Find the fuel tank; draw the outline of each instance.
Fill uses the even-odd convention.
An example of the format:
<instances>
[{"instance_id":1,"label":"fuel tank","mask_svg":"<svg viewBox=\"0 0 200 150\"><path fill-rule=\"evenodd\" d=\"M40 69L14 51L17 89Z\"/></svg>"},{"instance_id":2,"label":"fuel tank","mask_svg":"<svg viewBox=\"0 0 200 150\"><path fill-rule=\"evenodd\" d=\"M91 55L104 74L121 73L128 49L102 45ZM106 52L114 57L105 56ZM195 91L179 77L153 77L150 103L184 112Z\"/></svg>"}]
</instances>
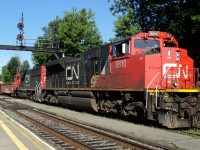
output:
<instances>
[{"instance_id":1,"label":"fuel tank","mask_svg":"<svg viewBox=\"0 0 200 150\"><path fill-rule=\"evenodd\" d=\"M62 106L66 106L67 107L81 110L85 110L93 112L98 112L96 100L95 98L91 98L79 97L63 96L58 96L58 103L62 105Z\"/></svg>"},{"instance_id":2,"label":"fuel tank","mask_svg":"<svg viewBox=\"0 0 200 150\"><path fill-rule=\"evenodd\" d=\"M23 92L18 92L17 95L18 93L17 97L23 98L27 98L28 94L27 96L27 93Z\"/></svg>"}]
</instances>

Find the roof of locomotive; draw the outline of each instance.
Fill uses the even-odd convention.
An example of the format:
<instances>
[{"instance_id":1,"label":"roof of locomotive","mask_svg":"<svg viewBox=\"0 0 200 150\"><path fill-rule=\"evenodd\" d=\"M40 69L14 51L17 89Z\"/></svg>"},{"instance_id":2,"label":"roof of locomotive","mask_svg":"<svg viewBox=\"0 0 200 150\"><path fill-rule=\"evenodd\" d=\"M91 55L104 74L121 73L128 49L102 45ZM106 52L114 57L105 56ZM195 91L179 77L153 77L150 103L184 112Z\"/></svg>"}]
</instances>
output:
<instances>
[{"instance_id":1,"label":"roof of locomotive","mask_svg":"<svg viewBox=\"0 0 200 150\"><path fill-rule=\"evenodd\" d=\"M44 66L48 68L49 67L59 64L62 64L66 62L67 61L74 60L72 59L76 59L78 58L70 57L66 56L68 57L64 57L57 59L45 64Z\"/></svg>"},{"instance_id":2,"label":"roof of locomotive","mask_svg":"<svg viewBox=\"0 0 200 150\"><path fill-rule=\"evenodd\" d=\"M80 60L80 58L67 57L63 57L61 58L60 58L46 64L45 65L45 66L47 70L47 72L57 72L65 70L66 64L69 63L76 62Z\"/></svg>"},{"instance_id":3,"label":"roof of locomotive","mask_svg":"<svg viewBox=\"0 0 200 150\"><path fill-rule=\"evenodd\" d=\"M132 36L128 36L128 37L118 39L118 40L110 44L113 45L118 45L118 44L128 40L132 38Z\"/></svg>"}]
</instances>

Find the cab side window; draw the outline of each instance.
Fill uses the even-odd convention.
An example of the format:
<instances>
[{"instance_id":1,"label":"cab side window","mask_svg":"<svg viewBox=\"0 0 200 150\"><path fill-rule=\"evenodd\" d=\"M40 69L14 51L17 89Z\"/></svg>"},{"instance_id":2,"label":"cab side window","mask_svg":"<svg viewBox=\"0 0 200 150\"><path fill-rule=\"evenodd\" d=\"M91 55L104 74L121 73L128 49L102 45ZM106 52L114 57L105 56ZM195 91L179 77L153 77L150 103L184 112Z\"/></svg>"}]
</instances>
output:
<instances>
[{"instance_id":1,"label":"cab side window","mask_svg":"<svg viewBox=\"0 0 200 150\"><path fill-rule=\"evenodd\" d=\"M115 57L122 56L128 54L130 54L130 42L128 41L123 41L122 43L118 43L113 45L113 56Z\"/></svg>"}]
</instances>

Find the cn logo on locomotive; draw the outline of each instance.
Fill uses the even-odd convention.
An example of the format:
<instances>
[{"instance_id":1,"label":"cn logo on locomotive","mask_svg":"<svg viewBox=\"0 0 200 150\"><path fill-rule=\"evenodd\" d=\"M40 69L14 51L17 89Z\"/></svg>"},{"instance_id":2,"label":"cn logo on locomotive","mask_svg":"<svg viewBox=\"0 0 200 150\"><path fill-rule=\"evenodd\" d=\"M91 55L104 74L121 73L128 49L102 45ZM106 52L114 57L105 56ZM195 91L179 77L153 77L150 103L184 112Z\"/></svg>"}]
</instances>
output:
<instances>
[{"instance_id":1,"label":"cn logo on locomotive","mask_svg":"<svg viewBox=\"0 0 200 150\"><path fill-rule=\"evenodd\" d=\"M185 71L184 69L182 65L183 64L179 64L179 65L175 63L165 63L163 66L163 76L166 78L180 78L181 71L182 69L182 73L185 79L189 78L188 77L188 65L185 66ZM177 73L175 74L170 74L171 72L170 70L172 69L177 69Z\"/></svg>"},{"instance_id":2,"label":"cn logo on locomotive","mask_svg":"<svg viewBox=\"0 0 200 150\"><path fill-rule=\"evenodd\" d=\"M71 65L66 67L66 80L70 80L70 81L74 79L74 77L77 81L79 78L79 63L76 65Z\"/></svg>"},{"instance_id":3,"label":"cn logo on locomotive","mask_svg":"<svg viewBox=\"0 0 200 150\"><path fill-rule=\"evenodd\" d=\"M30 83L30 75L26 75L25 78L25 83Z\"/></svg>"}]
</instances>

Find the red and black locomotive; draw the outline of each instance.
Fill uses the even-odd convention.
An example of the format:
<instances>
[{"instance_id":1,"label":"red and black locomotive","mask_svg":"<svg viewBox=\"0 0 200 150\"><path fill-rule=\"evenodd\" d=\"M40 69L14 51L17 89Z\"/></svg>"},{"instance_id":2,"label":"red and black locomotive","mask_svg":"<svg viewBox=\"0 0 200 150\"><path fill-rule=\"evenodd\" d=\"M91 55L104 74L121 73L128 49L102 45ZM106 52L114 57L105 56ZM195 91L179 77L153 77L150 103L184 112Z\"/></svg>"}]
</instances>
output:
<instances>
[{"instance_id":1,"label":"red and black locomotive","mask_svg":"<svg viewBox=\"0 0 200 150\"><path fill-rule=\"evenodd\" d=\"M57 103L64 106L79 109L107 113L115 113L124 116L133 116L155 121L169 128L180 128L185 127L198 126L200 122L200 100L199 95L200 91L199 86L199 70L194 67L194 62L187 54L187 50L178 47L178 43L174 36L166 32L150 31L147 33L141 33L134 36L125 38L89 51L84 52L80 58L64 57L46 64L46 65L22 72L18 73L15 77L14 88L14 95L38 101L45 101L51 103Z\"/></svg>"}]
</instances>

